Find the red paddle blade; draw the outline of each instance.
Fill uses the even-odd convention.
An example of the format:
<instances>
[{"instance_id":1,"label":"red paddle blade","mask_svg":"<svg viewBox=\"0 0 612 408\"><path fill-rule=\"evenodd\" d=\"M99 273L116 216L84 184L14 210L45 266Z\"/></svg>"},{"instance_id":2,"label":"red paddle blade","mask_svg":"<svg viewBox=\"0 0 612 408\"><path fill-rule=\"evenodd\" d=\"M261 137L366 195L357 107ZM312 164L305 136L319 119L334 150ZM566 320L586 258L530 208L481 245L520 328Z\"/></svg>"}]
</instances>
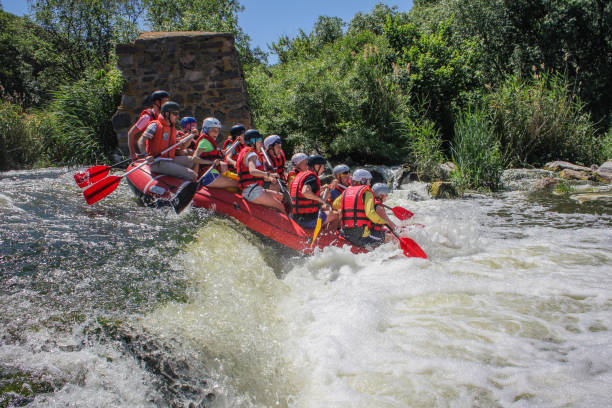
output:
<instances>
[{"instance_id":1,"label":"red paddle blade","mask_svg":"<svg viewBox=\"0 0 612 408\"><path fill-rule=\"evenodd\" d=\"M412 217L413 217L414 214L408 210L402 207L397 207L397 206L392 208L392 211L395 216L400 220L406 220Z\"/></svg>"},{"instance_id":2,"label":"red paddle blade","mask_svg":"<svg viewBox=\"0 0 612 408\"><path fill-rule=\"evenodd\" d=\"M416 242L409 238L403 237L404 238L399 238L400 246L404 253L406 257L417 257L426 259L427 257L426 253L422 249Z\"/></svg>"},{"instance_id":3,"label":"red paddle blade","mask_svg":"<svg viewBox=\"0 0 612 408\"><path fill-rule=\"evenodd\" d=\"M117 176L109 176L98 182L89 187L82 192L88 204L90 205L96 202L105 197L111 193L116 189L122 178Z\"/></svg>"},{"instance_id":4,"label":"red paddle blade","mask_svg":"<svg viewBox=\"0 0 612 408\"><path fill-rule=\"evenodd\" d=\"M95 183L100 180L101 180L107 176L111 168L110 166L101 165L97 165L90 168L86 170L78 172L74 174L74 178L77 185L82 188L88 185Z\"/></svg>"}]
</instances>

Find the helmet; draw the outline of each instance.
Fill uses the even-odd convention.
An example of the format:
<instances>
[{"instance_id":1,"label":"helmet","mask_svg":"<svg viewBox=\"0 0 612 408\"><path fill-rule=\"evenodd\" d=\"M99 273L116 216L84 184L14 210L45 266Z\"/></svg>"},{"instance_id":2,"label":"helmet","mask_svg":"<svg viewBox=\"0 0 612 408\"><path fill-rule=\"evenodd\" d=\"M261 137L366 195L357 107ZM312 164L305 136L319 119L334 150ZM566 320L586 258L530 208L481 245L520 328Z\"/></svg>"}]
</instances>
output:
<instances>
[{"instance_id":1,"label":"helmet","mask_svg":"<svg viewBox=\"0 0 612 408\"><path fill-rule=\"evenodd\" d=\"M377 183L372 186L372 190L375 196L377 197L381 195L386 195L390 193L390 189L389 188L386 184L382 183Z\"/></svg>"},{"instance_id":2,"label":"helmet","mask_svg":"<svg viewBox=\"0 0 612 408\"><path fill-rule=\"evenodd\" d=\"M308 157L306 154L302 153L296 153L292 156L291 161L294 166L296 166L301 162L308 159Z\"/></svg>"},{"instance_id":3,"label":"helmet","mask_svg":"<svg viewBox=\"0 0 612 408\"><path fill-rule=\"evenodd\" d=\"M185 117L180 120L180 124L181 128L185 129L186 127L192 123L197 123L196 119L194 117L188 116L186 117Z\"/></svg>"},{"instance_id":4,"label":"helmet","mask_svg":"<svg viewBox=\"0 0 612 408\"><path fill-rule=\"evenodd\" d=\"M221 122L217 119L213 117L208 117L203 120L202 128L203 132L207 133L209 129L213 128L217 128L221 129L223 127L222 126Z\"/></svg>"},{"instance_id":5,"label":"helmet","mask_svg":"<svg viewBox=\"0 0 612 408\"><path fill-rule=\"evenodd\" d=\"M346 164L340 164L336 166L335 166L333 170L333 175L336 176L343 173L347 173L351 170L350 169Z\"/></svg>"},{"instance_id":6,"label":"helmet","mask_svg":"<svg viewBox=\"0 0 612 408\"><path fill-rule=\"evenodd\" d=\"M253 145L256 143L256 139L262 139L262 137L258 130L254 129L250 129L245 132L245 143L248 145Z\"/></svg>"},{"instance_id":7,"label":"helmet","mask_svg":"<svg viewBox=\"0 0 612 408\"><path fill-rule=\"evenodd\" d=\"M372 179L372 176L370 172L364 169L358 169L353 173L352 178L352 180L356 182L361 182L359 183L365 184Z\"/></svg>"},{"instance_id":8,"label":"helmet","mask_svg":"<svg viewBox=\"0 0 612 408\"><path fill-rule=\"evenodd\" d=\"M234 137L238 136L246 131L246 129L244 125L240 124L235 124L230 130L230 134Z\"/></svg>"},{"instance_id":9,"label":"helmet","mask_svg":"<svg viewBox=\"0 0 612 408\"><path fill-rule=\"evenodd\" d=\"M153 92L151 97L152 101L160 101L164 98L169 98L170 96L168 92L162 90L158 90L154 92Z\"/></svg>"},{"instance_id":10,"label":"helmet","mask_svg":"<svg viewBox=\"0 0 612 408\"><path fill-rule=\"evenodd\" d=\"M168 112L176 111L180 111L180 107L178 103L171 101L167 101L169 102L164 103L161 108L161 113L164 114Z\"/></svg>"},{"instance_id":11,"label":"helmet","mask_svg":"<svg viewBox=\"0 0 612 408\"><path fill-rule=\"evenodd\" d=\"M281 144L281 140L279 136L277 135L268 135L264 140L264 146L266 150L273 146L275 144Z\"/></svg>"},{"instance_id":12,"label":"helmet","mask_svg":"<svg viewBox=\"0 0 612 408\"><path fill-rule=\"evenodd\" d=\"M319 154L314 154L308 157L308 161L307 163L309 167L313 167L314 165L319 164L325 165L326 164L326 160Z\"/></svg>"}]
</instances>

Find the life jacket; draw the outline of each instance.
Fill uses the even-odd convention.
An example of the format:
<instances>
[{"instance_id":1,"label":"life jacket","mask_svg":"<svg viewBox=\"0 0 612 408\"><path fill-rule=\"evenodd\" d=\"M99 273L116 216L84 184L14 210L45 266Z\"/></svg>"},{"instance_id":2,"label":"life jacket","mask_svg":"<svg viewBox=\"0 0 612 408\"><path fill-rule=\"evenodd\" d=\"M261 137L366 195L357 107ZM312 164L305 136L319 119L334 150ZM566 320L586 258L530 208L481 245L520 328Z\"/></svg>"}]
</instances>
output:
<instances>
[{"instance_id":1,"label":"life jacket","mask_svg":"<svg viewBox=\"0 0 612 408\"><path fill-rule=\"evenodd\" d=\"M139 117L143 117L141 116L145 115L149 116L151 122L152 121L157 119L157 115L152 107L147 109L143 110L139 116Z\"/></svg>"},{"instance_id":2,"label":"life jacket","mask_svg":"<svg viewBox=\"0 0 612 408\"><path fill-rule=\"evenodd\" d=\"M341 213L341 227L346 228L367 227L371 229L373 224L367 216L365 212L364 202L363 198L366 191L371 191L370 187L366 185L359 185L350 187L343 191Z\"/></svg>"},{"instance_id":3,"label":"life jacket","mask_svg":"<svg viewBox=\"0 0 612 408\"><path fill-rule=\"evenodd\" d=\"M280 179L285 180L286 180L285 173L285 171L284 173L285 167L286 159L283 151L281 150L279 156L272 155L268 154L268 158L269 157L273 167L277 170L271 169L273 170L278 174Z\"/></svg>"},{"instance_id":4,"label":"life jacket","mask_svg":"<svg viewBox=\"0 0 612 408\"><path fill-rule=\"evenodd\" d=\"M205 139L210 142L213 147L212 151L201 153L199 157L205 160L213 161L217 159L223 159L222 155L218 148L216 141L206 133L201 133L200 137L196 141L196 149L202 139Z\"/></svg>"},{"instance_id":5,"label":"life jacket","mask_svg":"<svg viewBox=\"0 0 612 408\"><path fill-rule=\"evenodd\" d=\"M347 186L343 188L338 185L337 187L330 191L330 194L329 201L333 203L333 201L343 193L346 189L348 187L352 186L351 180L349 180L348 186Z\"/></svg>"},{"instance_id":6,"label":"life jacket","mask_svg":"<svg viewBox=\"0 0 612 408\"><path fill-rule=\"evenodd\" d=\"M173 145L176 144L176 128L163 118L164 117L160 114L158 118L150 123L156 123L156 131L153 138L145 140L145 146L147 155L156 156L164 150ZM174 149L159 157L174 158L175 154L175 149Z\"/></svg>"},{"instance_id":7,"label":"life jacket","mask_svg":"<svg viewBox=\"0 0 612 408\"><path fill-rule=\"evenodd\" d=\"M240 189L244 189L248 186L254 183L263 186L264 182L263 178L254 176L250 174L248 165L245 163L245 159L250 152L254 152L253 148L249 147L243 148L237 158L237 172L239 180ZM259 170L264 171L263 163L260 159L260 165L256 167Z\"/></svg>"},{"instance_id":8,"label":"life jacket","mask_svg":"<svg viewBox=\"0 0 612 408\"><path fill-rule=\"evenodd\" d=\"M379 224L372 222L371 225L370 230L373 232L379 232L383 230L384 224ZM382 205L382 201L381 201L374 196L374 209L375 211L378 207Z\"/></svg>"},{"instance_id":9,"label":"life jacket","mask_svg":"<svg viewBox=\"0 0 612 408\"><path fill-rule=\"evenodd\" d=\"M292 213L296 215L303 214L309 214L318 213L321 204L317 201L311 200L303 196L302 191L305 179L311 175L315 175L317 182L318 190L320 190L321 185L319 179L313 171L309 170L298 173L291 183L289 195L291 196L293 206Z\"/></svg>"},{"instance_id":10,"label":"life jacket","mask_svg":"<svg viewBox=\"0 0 612 408\"><path fill-rule=\"evenodd\" d=\"M235 141L229 137L224 141L223 148L224 151Z\"/></svg>"}]
</instances>

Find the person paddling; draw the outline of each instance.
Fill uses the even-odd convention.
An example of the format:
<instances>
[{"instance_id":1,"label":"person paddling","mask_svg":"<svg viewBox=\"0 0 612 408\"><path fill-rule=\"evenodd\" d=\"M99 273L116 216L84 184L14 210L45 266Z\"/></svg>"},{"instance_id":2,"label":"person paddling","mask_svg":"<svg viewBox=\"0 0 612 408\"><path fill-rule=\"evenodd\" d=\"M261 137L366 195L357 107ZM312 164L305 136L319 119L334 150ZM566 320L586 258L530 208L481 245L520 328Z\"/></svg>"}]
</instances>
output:
<instances>
[{"instance_id":1,"label":"person paddling","mask_svg":"<svg viewBox=\"0 0 612 408\"><path fill-rule=\"evenodd\" d=\"M308 157L307 162L308 169L297 174L293 180L290 187L290 194L293 205L292 216L295 222L304 228L314 229L317 223L318 214L321 208L321 216L322 225L330 229L334 229L338 218L337 212L332 211L325 197L320 196L322 187L319 177L324 172L326 160L319 154L315 154ZM332 188L335 188L335 184L332 184Z\"/></svg>"},{"instance_id":2,"label":"person paddling","mask_svg":"<svg viewBox=\"0 0 612 408\"><path fill-rule=\"evenodd\" d=\"M225 161L228 163L230 170L235 171L236 169L236 161L241 150L245 147L244 134L246 130L245 126L241 124L235 124L230 130L230 136L225 141L223 147L223 153L225 157ZM233 151L228 153L227 149L237 140L239 141L239 144L235 147Z\"/></svg>"},{"instance_id":3,"label":"person paddling","mask_svg":"<svg viewBox=\"0 0 612 408\"><path fill-rule=\"evenodd\" d=\"M290 186L294 178L299 172L307 170L307 162L308 156L303 153L296 153L291 157L291 162L294 166L292 170L288 173L287 182L287 186Z\"/></svg>"},{"instance_id":4,"label":"person paddling","mask_svg":"<svg viewBox=\"0 0 612 408\"><path fill-rule=\"evenodd\" d=\"M200 164L207 166L213 165L216 167L200 180L200 185L215 188L238 188L238 182L231 178L221 175L217 169L223 172L227 171L228 167L226 163L221 160L222 156L217 145L216 140L222 127L221 123L218 119L211 117L203 119L202 132L199 138L196 142L197 146L193 156L194 159L199 159Z\"/></svg>"},{"instance_id":5,"label":"person paddling","mask_svg":"<svg viewBox=\"0 0 612 408\"><path fill-rule=\"evenodd\" d=\"M280 180L286 181L286 175L285 170L286 160L284 152L282 148L282 144L280 136L276 135L268 135L264 140L264 148L270 160L273 167L269 170L274 171L278 174Z\"/></svg>"},{"instance_id":6,"label":"person paddling","mask_svg":"<svg viewBox=\"0 0 612 408\"><path fill-rule=\"evenodd\" d=\"M263 145L263 138L257 129L249 129L244 136L246 147L242 149L238 156L237 165L237 171L239 179L239 184L242 191L242 195L246 200L255 204L259 204L277 209L285 214L285 209L282 200L282 194L263 188L265 180L276 184L278 181L278 175L265 170L263 159L260 156Z\"/></svg>"},{"instance_id":7,"label":"person paddling","mask_svg":"<svg viewBox=\"0 0 612 408\"><path fill-rule=\"evenodd\" d=\"M194 165L194 160L190 157L183 154L182 150L176 148L154 159L153 158L172 145L176 144L176 123L179 117L180 106L175 102L170 101L163 104L160 113L157 118L148 125L139 141L139 148L147 153L147 160L152 161L151 167L151 171L158 173L177 177L193 181L197 178L197 174L192 168Z\"/></svg>"},{"instance_id":8,"label":"person paddling","mask_svg":"<svg viewBox=\"0 0 612 408\"><path fill-rule=\"evenodd\" d=\"M331 190L330 195L330 199L332 203L335 199L341 195L344 190L351 185L350 174L350 168L345 164L336 165L332 171L334 178L338 180L338 184L335 188Z\"/></svg>"},{"instance_id":9,"label":"person paddling","mask_svg":"<svg viewBox=\"0 0 612 408\"><path fill-rule=\"evenodd\" d=\"M333 206L334 209L340 210L340 227L341 235L348 241L355 245L362 247L376 247L380 245L384 242L383 238L377 235L372 234L372 229L384 226L386 219L380 216L375 209L375 203L374 194L370 187L372 176L370 172L364 169L358 169L353 173L352 178L353 185L349 187L334 201Z\"/></svg>"},{"instance_id":10,"label":"person paddling","mask_svg":"<svg viewBox=\"0 0 612 408\"><path fill-rule=\"evenodd\" d=\"M152 107L142 111L136 123L129 129L127 137L128 141L127 140L130 157L134 161L137 157L137 153L135 147L137 136L145 131L145 130L152 121L157 119L161 111L161 108L164 103L168 102L170 96L168 92L161 90L157 90L151 94Z\"/></svg>"},{"instance_id":11,"label":"person paddling","mask_svg":"<svg viewBox=\"0 0 612 408\"><path fill-rule=\"evenodd\" d=\"M374 207L376 212L381 218L385 220L386 225L393 230L396 230L396 226L388 216L383 205L390 193L390 189L386 184L380 183L376 183L371 188L374 195ZM393 235L389 233L386 233L386 229L382 224L372 222L371 235L374 237L379 237L386 242L393 240Z\"/></svg>"},{"instance_id":12,"label":"person paddling","mask_svg":"<svg viewBox=\"0 0 612 408\"><path fill-rule=\"evenodd\" d=\"M180 130L177 130L177 135L178 141L193 134L193 138L183 147L186 151L186 155L192 155L195 150L196 146L196 141L198 134L197 121L194 117L189 116L183 117L180 121Z\"/></svg>"}]
</instances>

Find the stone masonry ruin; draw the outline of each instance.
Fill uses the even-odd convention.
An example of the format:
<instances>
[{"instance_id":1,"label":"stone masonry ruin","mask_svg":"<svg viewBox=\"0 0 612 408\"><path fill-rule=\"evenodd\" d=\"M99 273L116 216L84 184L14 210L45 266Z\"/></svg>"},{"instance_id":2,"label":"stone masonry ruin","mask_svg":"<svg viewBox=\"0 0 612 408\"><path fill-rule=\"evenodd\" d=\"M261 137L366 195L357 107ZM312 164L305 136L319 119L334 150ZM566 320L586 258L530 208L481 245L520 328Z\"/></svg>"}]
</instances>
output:
<instances>
[{"instance_id":1,"label":"stone masonry ruin","mask_svg":"<svg viewBox=\"0 0 612 408\"><path fill-rule=\"evenodd\" d=\"M118 59L118 68L122 71L125 82L121 103L112 119L113 127L117 135L119 147L127 154L127 134L142 110L151 106L151 93L159 88L168 91L172 100L179 103L181 107L181 116L194 116L200 129L204 117L214 116L222 122L224 130L218 139L224 139L228 133L228 129L235 123L243 123L247 128L251 126L251 115L243 72L241 68L239 55L235 48L233 35L225 33L193 32L150 32L141 34L132 44L119 44L116 48Z\"/></svg>"}]
</instances>

